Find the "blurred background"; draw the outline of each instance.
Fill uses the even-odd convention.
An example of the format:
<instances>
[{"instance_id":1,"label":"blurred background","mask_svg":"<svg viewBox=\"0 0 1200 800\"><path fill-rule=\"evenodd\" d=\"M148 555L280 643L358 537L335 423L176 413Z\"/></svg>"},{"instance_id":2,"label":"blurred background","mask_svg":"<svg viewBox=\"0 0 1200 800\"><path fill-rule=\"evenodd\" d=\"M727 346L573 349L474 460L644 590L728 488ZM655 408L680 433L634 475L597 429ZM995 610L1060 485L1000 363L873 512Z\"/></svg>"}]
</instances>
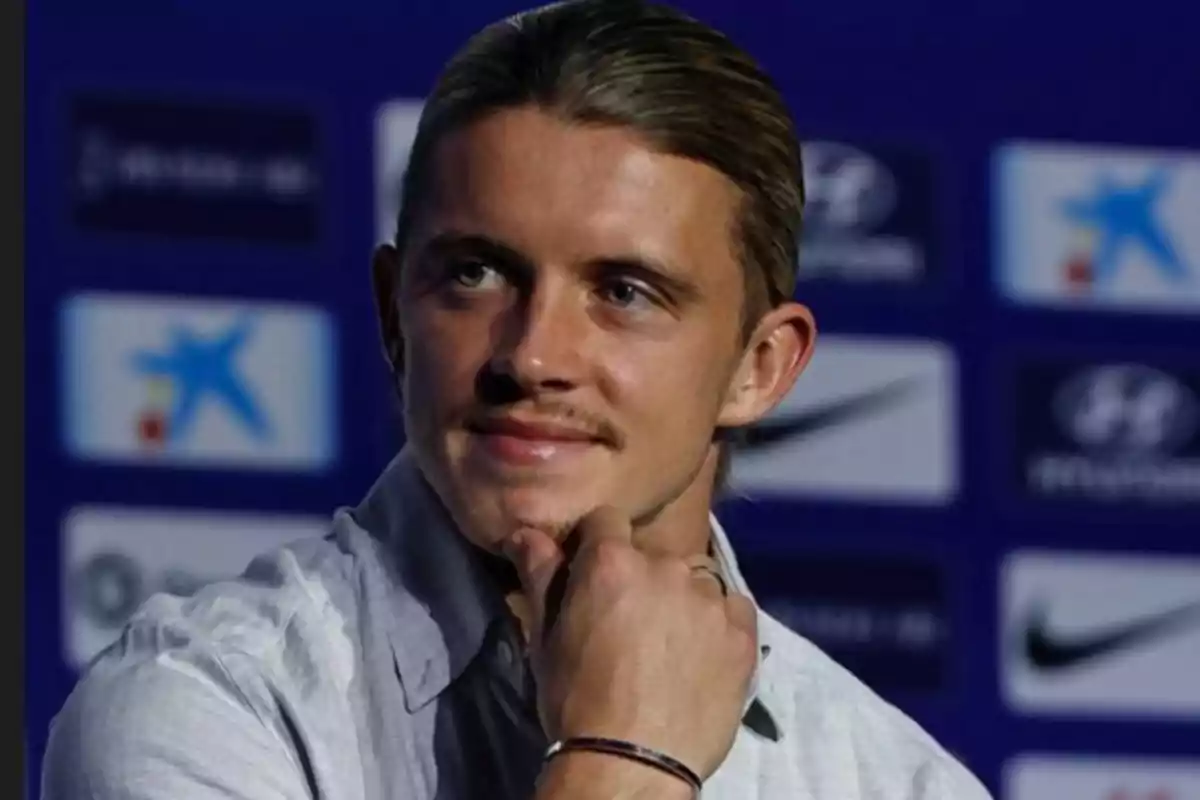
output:
<instances>
[{"instance_id":1,"label":"blurred background","mask_svg":"<svg viewBox=\"0 0 1200 800\"><path fill-rule=\"evenodd\" d=\"M814 307L822 332L814 361L792 395L735 459L732 498L721 509L759 602L921 722L1003 797L1029 800L1187 800L1200 797L1200 39L1200 8L1193 3L1009 2L686 0L679 5L728 32L763 62L788 96L804 145L810 201L797 295ZM376 336L367 274L372 245L391 235L396 191L424 94L448 55L481 25L524 7L513 1L296 0L292 2L43 0L27 10L26 748L36 771L50 722L86 661L107 644L146 595L238 573L253 554L297 537L320 535L334 507L356 503L403 441Z\"/></svg>"}]
</instances>

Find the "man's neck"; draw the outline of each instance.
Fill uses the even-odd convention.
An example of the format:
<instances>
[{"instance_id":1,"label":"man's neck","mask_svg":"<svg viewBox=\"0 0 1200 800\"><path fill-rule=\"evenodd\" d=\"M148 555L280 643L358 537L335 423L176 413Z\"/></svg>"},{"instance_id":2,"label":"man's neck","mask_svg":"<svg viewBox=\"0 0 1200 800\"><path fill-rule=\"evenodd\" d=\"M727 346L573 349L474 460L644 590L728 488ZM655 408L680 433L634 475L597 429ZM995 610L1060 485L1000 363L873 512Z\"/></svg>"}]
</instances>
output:
<instances>
[{"instance_id":1,"label":"man's neck","mask_svg":"<svg viewBox=\"0 0 1200 800\"><path fill-rule=\"evenodd\" d=\"M634 545L645 552L680 558L690 558L709 554L712 534L711 523L715 461L710 457L711 464L707 462L684 490L654 511L635 521L633 535Z\"/></svg>"}]
</instances>

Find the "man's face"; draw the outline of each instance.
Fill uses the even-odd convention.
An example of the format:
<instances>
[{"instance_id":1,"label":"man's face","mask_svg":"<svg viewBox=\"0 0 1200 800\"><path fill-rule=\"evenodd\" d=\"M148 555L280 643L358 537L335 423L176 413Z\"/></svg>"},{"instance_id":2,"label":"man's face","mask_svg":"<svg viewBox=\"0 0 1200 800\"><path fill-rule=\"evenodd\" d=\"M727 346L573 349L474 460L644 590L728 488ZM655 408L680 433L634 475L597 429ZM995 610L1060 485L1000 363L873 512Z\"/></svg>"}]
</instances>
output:
<instances>
[{"instance_id":1,"label":"man's face","mask_svg":"<svg viewBox=\"0 0 1200 800\"><path fill-rule=\"evenodd\" d=\"M520 526L537 526L560 537L598 504L616 505L637 520L691 496L707 510L716 457L711 437L718 424L741 424L765 412L787 388L746 397L745 385L761 386L756 357L740 340L743 279L732 237L739 194L720 172L687 159L653 152L629 129L573 125L540 110L524 108L502 111L445 138L434 152L435 185L400 256L377 259L376 276L386 334L402 337L406 431L419 466L468 538L491 550Z\"/></svg>"}]
</instances>

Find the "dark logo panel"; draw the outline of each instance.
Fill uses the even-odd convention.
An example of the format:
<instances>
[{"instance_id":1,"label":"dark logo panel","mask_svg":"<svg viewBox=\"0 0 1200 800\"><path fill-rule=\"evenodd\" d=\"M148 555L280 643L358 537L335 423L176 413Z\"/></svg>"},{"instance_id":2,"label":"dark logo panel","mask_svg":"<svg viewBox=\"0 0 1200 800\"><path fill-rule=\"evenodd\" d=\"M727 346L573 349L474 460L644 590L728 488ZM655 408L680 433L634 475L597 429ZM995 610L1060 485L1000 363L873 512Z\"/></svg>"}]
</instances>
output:
<instances>
[{"instance_id":1,"label":"dark logo panel","mask_svg":"<svg viewBox=\"0 0 1200 800\"><path fill-rule=\"evenodd\" d=\"M1014 479L1028 496L1045 499L1172 505L1200 502L1200 370L1170 370L1143 363L1033 363L1021 368L1017 374L1014 433L1017 449Z\"/></svg>"},{"instance_id":2,"label":"dark logo panel","mask_svg":"<svg viewBox=\"0 0 1200 800\"><path fill-rule=\"evenodd\" d=\"M72 107L71 174L74 223L84 230L226 239L296 245L312 244L318 239L321 180L314 121L308 114L290 111L81 96Z\"/></svg>"},{"instance_id":3,"label":"dark logo panel","mask_svg":"<svg viewBox=\"0 0 1200 800\"><path fill-rule=\"evenodd\" d=\"M810 281L923 285L936 279L933 172L930 159L922 154L892 148L866 147L839 142L815 141L803 143L806 204L800 247L799 280Z\"/></svg>"},{"instance_id":4,"label":"dark logo panel","mask_svg":"<svg viewBox=\"0 0 1200 800\"><path fill-rule=\"evenodd\" d=\"M938 565L924 560L878 556L816 554L755 556L741 558L741 566L752 592L765 611L813 643L876 690L934 691L944 684L946 655L950 642L950 626L942 571Z\"/></svg>"}]
</instances>

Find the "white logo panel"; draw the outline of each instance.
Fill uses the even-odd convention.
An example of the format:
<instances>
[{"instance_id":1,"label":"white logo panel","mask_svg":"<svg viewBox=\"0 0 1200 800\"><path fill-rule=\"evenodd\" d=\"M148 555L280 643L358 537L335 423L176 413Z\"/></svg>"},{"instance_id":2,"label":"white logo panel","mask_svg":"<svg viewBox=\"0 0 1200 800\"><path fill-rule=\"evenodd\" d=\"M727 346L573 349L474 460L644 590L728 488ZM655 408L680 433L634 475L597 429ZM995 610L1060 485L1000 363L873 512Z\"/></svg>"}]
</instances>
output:
<instances>
[{"instance_id":1,"label":"white logo panel","mask_svg":"<svg viewBox=\"0 0 1200 800\"><path fill-rule=\"evenodd\" d=\"M68 513L62 529L63 647L67 661L78 669L115 640L129 618L150 595L160 592L186 596L205 583L238 576L254 557L300 539L327 535L330 523L327 519L257 513L233 513L113 507L79 507Z\"/></svg>"},{"instance_id":2,"label":"white logo panel","mask_svg":"<svg viewBox=\"0 0 1200 800\"><path fill-rule=\"evenodd\" d=\"M417 99L396 99L383 104L376 113L375 130L376 198L376 239L378 243L393 242L400 203L402 180L407 167L411 148L415 139L424 101Z\"/></svg>"},{"instance_id":3,"label":"white logo panel","mask_svg":"<svg viewBox=\"0 0 1200 800\"><path fill-rule=\"evenodd\" d=\"M1023 303L1116 310L1195 313L1200 306L1200 153L1014 142L998 150L994 160L997 281L1008 298Z\"/></svg>"},{"instance_id":4,"label":"white logo panel","mask_svg":"<svg viewBox=\"0 0 1200 800\"><path fill-rule=\"evenodd\" d=\"M1200 718L1200 682L1195 679L1200 662L1200 559L1173 556L1043 552L1028 550L1009 555L1002 568L1002 678L1005 697L1016 710L1031 713Z\"/></svg>"},{"instance_id":5,"label":"white logo panel","mask_svg":"<svg viewBox=\"0 0 1200 800\"><path fill-rule=\"evenodd\" d=\"M767 419L747 431L749 441L735 450L729 485L735 493L784 495L855 500L877 500L921 504L940 504L952 501L958 489L956 366L951 348L937 341L826 335L818 338L812 360L789 395Z\"/></svg>"},{"instance_id":6,"label":"white logo panel","mask_svg":"<svg viewBox=\"0 0 1200 800\"><path fill-rule=\"evenodd\" d=\"M65 444L72 455L83 460L195 467L233 467L298 471L324 471L336 457L337 433L333 324L325 311L313 307L291 304L91 293L75 296L66 303L62 315Z\"/></svg>"},{"instance_id":7,"label":"white logo panel","mask_svg":"<svg viewBox=\"0 0 1200 800\"><path fill-rule=\"evenodd\" d=\"M1102 757L1034 755L1019 756L1009 763L1005 771L1005 800L1200 800L1200 761L1111 759Z\"/></svg>"}]
</instances>

